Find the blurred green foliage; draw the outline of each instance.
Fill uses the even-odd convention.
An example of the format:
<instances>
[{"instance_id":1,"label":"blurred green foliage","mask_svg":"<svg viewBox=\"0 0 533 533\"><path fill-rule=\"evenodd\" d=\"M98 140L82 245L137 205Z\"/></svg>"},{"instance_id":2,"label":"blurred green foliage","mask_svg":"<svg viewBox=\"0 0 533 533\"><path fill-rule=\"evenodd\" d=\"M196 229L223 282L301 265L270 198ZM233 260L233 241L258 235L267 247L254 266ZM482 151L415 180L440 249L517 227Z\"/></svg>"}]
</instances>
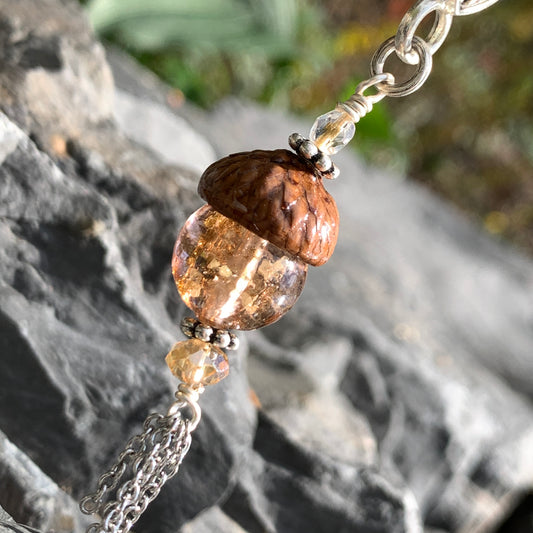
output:
<instances>
[{"instance_id":1,"label":"blurred green foliage","mask_svg":"<svg viewBox=\"0 0 533 533\"><path fill-rule=\"evenodd\" d=\"M114 31L117 38L133 49L140 51L162 52L176 46L191 48L201 47L208 51L215 50L240 53L244 49L259 49L263 55L275 55L290 51L296 16L296 3L292 0L271 0L267 2L256 0L153 0L149 3L144 0L94 0L88 4L91 20L95 27L102 32Z\"/></svg>"},{"instance_id":2,"label":"blurred green foliage","mask_svg":"<svg viewBox=\"0 0 533 533\"><path fill-rule=\"evenodd\" d=\"M533 50L533 5L531 0L507 0L482 13L456 20L444 47L435 55L433 74L418 94L394 101L382 101L359 124L354 146L370 161L404 171L448 198L492 233L511 240L523 248L533 252L533 70L530 63ZM407 0L150 0L89 0L87 7L94 26L101 35L125 48L172 86L182 91L186 98L207 108L228 94L249 98L311 116L331 109L336 101L348 97L359 81L367 76L369 58L382 41L395 33L400 18L413 2ZM388 61L387 67L400 77L405 75Z\"/></svg>"},{"instance_id":3,"label":"blurred green foliage","mask_svg":"<svg viewBox=\"0 0 533 533\"><path fill-rule=\"evenodd\" d=\"M231 94L287 106L287 94L304 79L315 79L328 59L323 45L327 38L312 38L321 31L320 12L299 0L151 0L92 0L87 5L91 21L99 33L124 47L171 85L180 88L189 99L202 106L212 105L225 96Z\"/></svg>"}]
</instances>

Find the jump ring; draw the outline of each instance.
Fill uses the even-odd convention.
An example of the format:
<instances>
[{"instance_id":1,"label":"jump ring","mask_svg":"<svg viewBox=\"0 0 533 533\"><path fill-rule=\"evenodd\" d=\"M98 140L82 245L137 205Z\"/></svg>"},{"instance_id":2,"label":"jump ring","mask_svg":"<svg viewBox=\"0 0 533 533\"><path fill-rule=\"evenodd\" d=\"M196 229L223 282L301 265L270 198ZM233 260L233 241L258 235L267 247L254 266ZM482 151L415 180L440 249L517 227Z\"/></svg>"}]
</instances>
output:
<instances>
[{"instance_id":1,"label":"jump ring","mask_svg":"<svg viewBox=\"0 0 533 533\"><path fill-rule=\"evenodd\" d=\"M386 84L378 85L380 91L391 97L399 97L408 95L416 91L427 80L432 68L432 57L429 47L424 40L415 35L413 36L412 45L413 51L418 55L419 59L416 70L412 77L402 83ZM391 37L384 42L374 55L371 61L370 70L372 76L383 74L385 61L392 52L396 52L395 43L395 37Z\"/></svg>"},{"instance_id":2,"label":"jump ring","mask_svg":"<svg viewBox=\"0 0 533 533\"><path fill-rule=\"evenodd\" d=\"M419 55L412 50L413 39L418 28L425 17L434 12L435 12L435 18L434 23L425 41L432 55L440 48L447 36L451 27L453 19L453 15L447 6L448 2L441 0L422 0L413 5L402 19L395 37L395 46L396 52L402 61L412 65L418 64L419 59Z\"/></svg>"}]
</instances>

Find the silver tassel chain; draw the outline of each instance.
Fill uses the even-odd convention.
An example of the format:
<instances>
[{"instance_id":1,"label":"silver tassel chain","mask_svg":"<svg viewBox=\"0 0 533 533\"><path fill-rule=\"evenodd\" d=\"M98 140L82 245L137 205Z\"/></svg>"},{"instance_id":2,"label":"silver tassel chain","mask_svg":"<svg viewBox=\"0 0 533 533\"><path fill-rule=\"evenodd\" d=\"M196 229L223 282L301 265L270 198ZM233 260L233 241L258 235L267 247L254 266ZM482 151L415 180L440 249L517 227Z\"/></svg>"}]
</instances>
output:
<instances>
[{"instance_id":1,"label":"silver tassel chain","mask_svg":"<svg viewBox=\"0 0 533 533\"><path fill-rule=\"evenodd\" d=\"M113 466L100 477L96 491L81 500L80 507L85 514L99 514L100 521L89 526L86 533L128 533L152 500L156 498L165 482L176 474L191 444L191 433L196 427L202 414L198 402L199 392L181 384L176 395L176 400L169 409L166 415L156 413L149 415L144 424L142 433L131 438ZM123 484L116 491L115 499L106 501L124 478ZM128 471L130 476L124 476Z\"/></svg>"}]
</instances>

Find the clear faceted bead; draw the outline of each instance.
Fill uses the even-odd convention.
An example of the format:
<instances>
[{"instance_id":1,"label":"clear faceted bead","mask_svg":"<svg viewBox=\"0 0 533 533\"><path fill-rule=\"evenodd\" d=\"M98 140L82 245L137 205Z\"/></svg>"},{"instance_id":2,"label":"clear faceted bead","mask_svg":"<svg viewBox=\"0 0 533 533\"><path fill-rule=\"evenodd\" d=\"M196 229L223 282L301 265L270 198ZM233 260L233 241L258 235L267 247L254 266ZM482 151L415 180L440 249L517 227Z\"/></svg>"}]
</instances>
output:
<instances>
[{"instance_id":1,"label":"clear faceted bead","mask_svg":"<svg viewBox=\"0 0 533 533\"><path fill-rule=\"evenodd\" d=\"M196 339L189 339L189 340L176 343L168 354L165 359L168 366L172 373L184 383L192 386L196 386L200 385L205 386L215 384L227 376L229 372L229 364L226 354L220 349L209 343Z\"/></svg>"},{"instance_id":2,"label":"clear faceted bead","mask_svg":"<svg viewBox=\"0 0 533 533\"><path fill-rule=\"evenodd\" d=\"M327 113L318 117L315 121L310 132L310 137L319 150L326 154L331 155L336 153L350 142L355 133L355 125L351 116L346 112L340 109L335 109Z\"/></svg>"},{"instance_id":3,"label":"clear faceted bead","mask_svg":"<svg viewBox=\"0 0 533 533\"><path fill-rule=\"evenodd\" d=\"M276 321L293 306L303 289L308 266L299 259L285 252L268 241L256 235L240 224L215 211L211 206L205 205L189 217L176 241L172 262L172 271L177 288L184 302L204 324L221 329L256 329Z\"/></svg>"}]
</instances>

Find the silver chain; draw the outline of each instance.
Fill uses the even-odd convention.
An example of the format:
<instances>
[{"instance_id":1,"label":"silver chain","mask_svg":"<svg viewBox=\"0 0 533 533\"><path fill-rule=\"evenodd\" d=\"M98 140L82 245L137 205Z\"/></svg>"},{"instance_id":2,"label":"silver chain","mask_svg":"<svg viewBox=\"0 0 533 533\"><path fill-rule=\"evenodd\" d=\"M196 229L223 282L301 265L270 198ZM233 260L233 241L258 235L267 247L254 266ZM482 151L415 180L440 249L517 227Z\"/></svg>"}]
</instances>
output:
<instances>
[{"instance_id":1,"label":"silver chain","mask_svg":"<svg viewBox=\"0 0 533 533\"><path fill-rule=\"evenodd\" d=\"M85 514L98 514L102 520L89 526L86 533L128 533L152 500L156 498L165 482L177 473L179 467L190 447L192 431L196 428L201 416L201 412L198 402L198 392L181 384L176 395L177 400L170 407L166 415L156 414L149 415L144 424L142 433L131 438L119 456L117 462L104 474L100 477L96 491L81 500L80 507ZM129 470L131 474L116 491L115 499L107 501Z\"/></svg>"},{"instance_id":2,"label":"silver chain","mask_svg":"<svg viewBox=\"0 0 533 533\"><path fill-rule=\"evenodd\" d=\"M418 0L405 15L399 25L396 35L386 40L375 53L371 61L370 69L371 77L357 86L353 95L346 101L340 104L352 117L355 123L372 109L373 104L387 96L392 97L400 97L408 95L419 89L430 75L432 68L432 56L441 46L449 33L454 17L472 14L484 10L499 0ZM397 82L393 74L386 71L385 66L388 57L394 53L403 63L417 67L410 78L402 82ZM435 18L431 29L425 38L420 37L417 32L422 21L430 14L434 14ZM370 95L363 94L370 88L374 89L374 94Z\"/></svg>"}]
</instances>

